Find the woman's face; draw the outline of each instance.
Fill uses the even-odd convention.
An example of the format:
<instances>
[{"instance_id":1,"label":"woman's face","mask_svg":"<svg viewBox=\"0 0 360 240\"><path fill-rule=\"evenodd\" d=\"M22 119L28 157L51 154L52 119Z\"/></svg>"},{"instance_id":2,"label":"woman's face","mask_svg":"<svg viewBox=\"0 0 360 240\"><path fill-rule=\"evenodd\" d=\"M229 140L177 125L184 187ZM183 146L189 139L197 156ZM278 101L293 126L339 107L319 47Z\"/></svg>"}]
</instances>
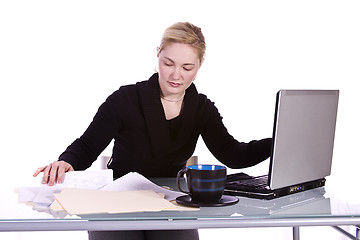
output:
<instances>
[{"instance_id":1,"label":"woman's face","mask_svg":"<svg viewBox=\"0 0 360 240\"><path fill-rule=\"evenodd\" d=\"M191 84L195 78L198 71L201 65L200 60L195 49L188 44L176 43L171 43L164 48L161 52L158 52L159 68L159 83L163 96L172 96L180 95L184 94L184 92Z\"/></svg>"}]
</instances>

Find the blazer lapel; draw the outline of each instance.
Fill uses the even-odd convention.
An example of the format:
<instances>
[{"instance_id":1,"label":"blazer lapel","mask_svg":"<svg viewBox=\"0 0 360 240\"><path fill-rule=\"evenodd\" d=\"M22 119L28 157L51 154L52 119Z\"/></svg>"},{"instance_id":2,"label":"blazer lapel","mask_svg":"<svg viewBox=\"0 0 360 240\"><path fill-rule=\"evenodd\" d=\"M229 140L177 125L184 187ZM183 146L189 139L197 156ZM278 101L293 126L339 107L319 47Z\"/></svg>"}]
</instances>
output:
<instances>
[{"instance_id":1,"label":"blazer lapel","mask_svg":"<svg viewBox=\"0 0 360 240\"><path fill-rule=\"evenodd\" d=\"M158 81L158 74L154 74L148 81L137 83L137 87L139 98L143 113L146 127L153 152L157 157L163 157L169 153L177 149L187 142L188 137L192 134L195 125L196 107L198 103L197 91L193 83L186 91L186 94L184 99L184 103L181 121L178 138L174 143L171 139L167 121L165 115L160 98L160 89Z\"/></svg>"},{"instance_id":2,"label":"blazer lapel","mask_svg":"<svg viewBox=\"0 0 360 240\"><path fill-rule=\"evenodd\" d=\"M163 154L164 149L168 149L170 141L170 134L167 125L163 108L160 99L160 88L158 82L158 74L154 74L148 81L137 83L137 87L139 95L140 103L143 111L145 123L148 133L149 138L151 145L154 154L158 156Z\"/></svg>"},{"instance_id":3,"label":"blazer lapel","mask_svg":"<svg viewBox=\"0 0 360 240\"><path fill-rule=\"evenodd\" d=\"M196 119L197 114L199 97L198 99L198 93L194 84L191 84L189 88L186 90L186 94L184 99L184 103L180 127L177 142L179 147L183 146L182 145L187 143L189 138L193 133L194 135L194 128L197 122L197 117Z\"/></svg>"}]
</instances>

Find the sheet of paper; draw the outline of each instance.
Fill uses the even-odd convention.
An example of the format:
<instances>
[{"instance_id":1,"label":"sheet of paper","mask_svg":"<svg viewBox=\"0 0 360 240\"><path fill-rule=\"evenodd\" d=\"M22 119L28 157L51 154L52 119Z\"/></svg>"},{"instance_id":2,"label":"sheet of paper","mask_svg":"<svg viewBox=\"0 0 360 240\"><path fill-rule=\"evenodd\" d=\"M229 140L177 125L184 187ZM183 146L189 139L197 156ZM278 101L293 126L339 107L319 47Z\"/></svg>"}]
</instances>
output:
<instances>
[{"instance_id":1,"label":"sheet of paper","mask_svg":"<svg viewBox=\"0 0 360 240\"><path fill-rule=\"evenodd\" d=\"M91 189L99 189L103 187L112 182L113 182L113 173L112 169L107 169L105 170L95 170L79 171L75 171L67 172L65 175L64 181L62 185L62 188L68 188Z\"/></svg>"},{"instance_id":2,"label":"sheet of paper","mask_svg":"<svg viewBox=\"0 0 360 240\"><path fill-rule=\"evenodd\" d=\"M46 185L42 185L39 189L38 193L36 195L32 200L33 203L38 207L42 206L45 207L49 206L54 200L55 199L53 195L54 193L58 193L61 192L62 188L61 185L50 186Z\"/></svg>"},{"instance_id":3,"label":"sheet of paper","mask_svg":"<svg viewBox=\"0 0 360 240\"><path fill-rule=\"evenodd\" d=\"M36 196L40 190L40 188L38 187L22 187L15 190L18 194L18 202L28 202L33 200Z\"/></svg>"},{"instance_id":4,"label":"sheet of paper","mask_svg":"<svg viewBox=\"0 0 360 240\"><path fill-rule=\"evenodd\" d=\"M176 206L176 209L172 209L172 211L199 211L200 209L200 207L189 207L178 204L175 200L174 200L170 202Z\"/></svg>"},{"instance_id":5,"label":"sheet of paper","mask_svg":"<svg viewBox=\"0 0 360 240\"><path fill-rule=\"evenodd\" d=\"M170 190L164 188L155 184L140 174L135 172L131 172L116 180L102 188L101 189L101 190L112 191L123 191L146 190L152 190L157 193L161 193L165 194L165 199L169 201L175 200L177 197L185 195L184 193Z\"/></svg>"},{"instance_id":6,"label":"sheet of paper","mask_svg":"<svg viewBox=\"0 0 360 240\"><path fill-rule=\"evenodd\" d=\"M171 203L176 207L173 209L163 209L163 211L168 211L166 210L175 211L198 211L201 209L198 207L190 207L184 206L177 204L175 200L171 201ZM50 205L50 209L55 212L60 211L65 211L65 210L59 202L55 199L55 201ZM165 196L165 194L161 193L157 195L159 195L162 198L166 197Z\"/></svg>"},{"instance_id":7,"label":"sheet of paper","mask_svg":"<svg viewBox=\"0 0 360 240\"><path fill-rule=\"evenodd\" d=\"M59 202L55 199L53 203L50 205L50 209L54 210L55 211L60 211L65 210Z\"/></svg>"},{"instance_id":8,"label":"sheet of paper","mask_svg":"<svg viewBox=\"0 0 360 240\"><path fill-rule=\"evenodd\" d=\"M62 192L54 195L59 204L70 214L76 214L74 215L85 214L108 213L122 213L133 212L156 211L176 209L176 206L167 201L153 191L152 190L130 191L121 192L115 191L94 190L84 189L66 189L68 188L62 190Z\"/></svg>"},{"instance_id":9,"label":"sheet of paper","mask_svg":"<svg viewBox=\"0 0 360 240\"><path fill-rule=\"evenodd\" d=\"M113 182L113 174L112 170L90 170L86 171L78 171L66 172L63 184L57 184L53 186L48 186L47 184L43 184L39 187L22 187L17 189L19 202L32 202L38 207L48 207L55 200L54 193L58 193L64 188L75 188L94 189L98 189L112 182Z\"/></svg>"}]
</instances>

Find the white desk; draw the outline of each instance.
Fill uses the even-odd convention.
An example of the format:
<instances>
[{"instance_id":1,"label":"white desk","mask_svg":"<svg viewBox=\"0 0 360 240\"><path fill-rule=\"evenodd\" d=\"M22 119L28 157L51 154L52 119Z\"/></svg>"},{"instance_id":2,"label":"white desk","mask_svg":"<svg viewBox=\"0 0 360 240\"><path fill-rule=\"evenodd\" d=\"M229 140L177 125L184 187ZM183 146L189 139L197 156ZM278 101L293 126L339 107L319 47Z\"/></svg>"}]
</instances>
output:
<instances>
[{"instance_id":1,"label":"white desk","mask_svg":"<svg viewBox=\"0 0 360 240\"><path fill-rule=\"evenodd\" d=\"M180 212L170 211L139 213L117 214L105 214L74 216L70 216L65 213L55 214L37 211L26 205L17 203L17 196L12 189L0 197L0 231L62 231L97 230L149 230L182 229L223 228L272 227L293 227L294 240L299 238L299 226L332 226L341 231L337 226L351 225L360 227L360 198L359 205L349 205L345 202L336 203L337 199L325 191L326 187L308 191L269 201L244 198L240 197L239 204L223 207L202 208L198 211L190 212ZM175 186L175 179L158 179L153 180L160 185ZM359 230L357 230L356 236L348 236L353 239L360 239Z\"/></svg>"}]
</instances>

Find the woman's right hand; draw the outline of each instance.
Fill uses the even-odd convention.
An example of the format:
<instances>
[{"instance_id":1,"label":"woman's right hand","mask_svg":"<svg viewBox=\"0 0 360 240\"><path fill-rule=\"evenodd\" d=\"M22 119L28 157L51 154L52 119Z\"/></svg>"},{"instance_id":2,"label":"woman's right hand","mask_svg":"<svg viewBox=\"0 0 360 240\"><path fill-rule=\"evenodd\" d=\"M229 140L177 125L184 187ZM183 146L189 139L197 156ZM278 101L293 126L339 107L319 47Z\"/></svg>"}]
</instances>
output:
<instances>
[{"instance_id":1,"label":"woman's right hand","mask_svg":"<svg viewBox=\"0 0 360 240\"><path fill-rule=\"evenodd\" d=\"M54 162L44 167L39 167L33 175L35 178L39 173L43 172L44 173L42 181L43 184L48 184L49 186L53 186L56 182L59 183L63 183L65 175L65 172L72 171L74 171L73 167L68 163L64 161L54 161Z\"/></svg>"}]
</instances>

